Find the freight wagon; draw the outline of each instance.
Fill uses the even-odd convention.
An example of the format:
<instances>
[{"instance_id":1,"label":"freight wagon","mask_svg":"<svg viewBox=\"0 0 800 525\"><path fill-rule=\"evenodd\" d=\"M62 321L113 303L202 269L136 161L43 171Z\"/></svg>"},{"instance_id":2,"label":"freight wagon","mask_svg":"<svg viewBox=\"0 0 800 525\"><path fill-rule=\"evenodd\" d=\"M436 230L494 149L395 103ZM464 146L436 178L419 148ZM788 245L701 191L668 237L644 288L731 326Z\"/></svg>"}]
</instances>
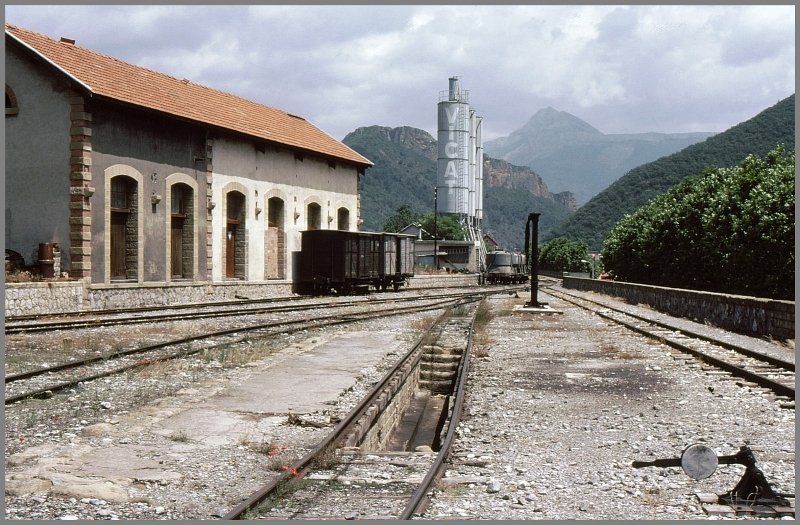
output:
<instances>
[{"instance_id":1,"label":"freight wagon","mask_svg":"<svg viewBox=\"0 0 800 525\"><path fill-rule=\"evenodd\" d=\"M296 282L298 292L316 295L366 293L372 288L381 292L391 287L396 291L414 274L415 246L415 236L393 233L327 230L309 230L301 232L301 246Z\"/></svg>"}]
</instances>

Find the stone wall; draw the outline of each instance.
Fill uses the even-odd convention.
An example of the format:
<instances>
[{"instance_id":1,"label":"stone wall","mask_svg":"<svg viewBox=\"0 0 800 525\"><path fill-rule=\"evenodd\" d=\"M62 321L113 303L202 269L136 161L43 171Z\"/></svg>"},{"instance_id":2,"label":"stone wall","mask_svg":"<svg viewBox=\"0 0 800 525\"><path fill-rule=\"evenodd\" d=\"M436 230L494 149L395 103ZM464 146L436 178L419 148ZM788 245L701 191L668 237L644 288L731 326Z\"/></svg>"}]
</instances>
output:
<instances>
[{"instance_id":1,"label":"stone wall","mask_svg":"<svg viewBox=\"0 0 800 525\"><path fill-rule=\"evenodd\" d=\"M239 299L253 299L292 296L291 283L283 282L266 283L228 282L211 284L195 283L148 284L112 285L87 285L82 281L61 282L7 283L5 291L5 316L9 316L88 311L106 309L214 302Z\"/></svg>"},{"instance_id":2,"label":"stone wall","mask_svg":"<svg viewBox=\"0 0 800 525\"><path fill-rule=\"evenodd\" d=\"M717 326L724 329L753 336L768 336L781 340L794 338L794 318L795 302L681 289L677 289L629 283L571 277L565 276L562 283L565 288L596 292L620 297L633 304L645 304L667 314Z\"/></svg>"},{"instance_id":3,"label":"stone wall","mask_svg":"<svg viewBox=\"0 0 800 525\"><path fill-rule=\"evenodd\" d=\"M291 282L283 280L266 282L227 281L220 283L202 283L182 282L142 284L137 283L106 285L98 284L90 285L81 281L55 282L5 283L5 316L33 315L51 313L63 313L106 309L214 302L244 298L251 299L293 296ZM477 286L477 275L429 275L413 277L409 281L408 288L413 289L442 286Z\"/></svg>"},{"instance_id":4,"label":"stone wall","mask_svg":"<svg viewBox=\"0 0 800 525\"><path fill-rule=\"evenodd\" d=\"M420 288L425 288L443 286L478 286L478 278L477 274L442 274L438 275L416 275L408 280L407 285L401 288L413 289Z\"/></svg>"},{"instance_id":5,"label":"stone wall","mask_svg":"<svg viewBox=\"0 0 800 525\"><path fill-rule=\"evenodd\" d=\"M85 289L83 281L72 281L68 282L44 282L22 283L5 283L5 316L28 315L50 313L71 312L83 310L85 301Z\"/></svg>"}]
</instances>

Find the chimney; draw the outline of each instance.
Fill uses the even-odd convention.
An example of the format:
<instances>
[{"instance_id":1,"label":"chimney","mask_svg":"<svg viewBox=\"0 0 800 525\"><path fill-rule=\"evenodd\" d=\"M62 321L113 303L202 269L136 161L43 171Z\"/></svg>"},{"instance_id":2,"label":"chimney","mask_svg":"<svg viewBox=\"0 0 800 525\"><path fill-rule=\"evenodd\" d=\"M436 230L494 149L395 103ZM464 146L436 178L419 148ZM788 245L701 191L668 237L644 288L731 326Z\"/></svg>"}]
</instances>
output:
<instances>
[{"instance_id":1,"label":"chimney","mask_svg":"<svg viewBox=\"0 0 800 525\"><path fill-rule=\"evenodd\" d=\"M70 45L74 45L76 40L68 38L64 37L61 37L60 40L63 43L69 44Z\"/></svg>"}]
</instances>

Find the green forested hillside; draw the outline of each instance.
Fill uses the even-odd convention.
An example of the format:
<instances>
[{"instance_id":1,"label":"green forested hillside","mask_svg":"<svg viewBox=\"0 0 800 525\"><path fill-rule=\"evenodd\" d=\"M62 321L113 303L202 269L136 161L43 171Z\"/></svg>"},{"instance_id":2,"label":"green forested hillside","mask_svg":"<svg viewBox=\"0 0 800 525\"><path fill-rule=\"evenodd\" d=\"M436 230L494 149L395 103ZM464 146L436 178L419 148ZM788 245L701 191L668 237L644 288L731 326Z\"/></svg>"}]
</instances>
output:
<instances>
[{"instance_id":1,"label":"green forested hillside","mask_svg":"<svg viewBox=\"0 0 800 525\"><path fill-rule=\"evenodd\" d=\"M436 180L436 140L426 132L412 128L391 128L372 126L353 131L343 139L344 143L373 162L374 166L366 171L360 184L362 230L380 231L388 219L393 216L403 204L418 214L434 212L434 188ZM499 176L491 177L491 171L484 174L487 185L484 191L484 217L481 230L492 235L503 248L520 250L523 246L525 222L529 213L540 212L539 232L541 237L554 225L564 220L571 212L566 203L557 201L541 182L539 177L524 167L523 181L513 188L506 186L490 186L492 179L503 179ZM535 196L534 191L541 191L548 196ZM534 188L535 180L542 186ZM490 161L487 169L492 170Z\"/></svg>"},{"instance_id":2,"label":"green forested hillside","mask_svg":"<svg viewBox=\"0 0 800 525\"><path fill-rule=\"evenodd\" d=\"M556 226L547 234L546 238L561 236L576 240L584 240L592 250L600 250L608 232L625 214L630 213L682 181L685 177L701 175L707 167L729 167L737 165L749 154L765 155L780 143L790 150L795 150L795 96L792 95L750 119L702 142L688 147L676 153L631 170L605 190L593 198L562 223Z\"/></svg>"},{"instance_id":3,"label":"green forested hillside","mask_svg":"<svg viewBox=\"0 0 800 525\"><path fill-rule=\"evenodd\" d=\"M388 218L392 216L401 205L406 204L415 212L420 213L433 211L434 190L436 179L436 163L428 158L422 153L386 139L382 133L350 133L343 142L351 148L373 161L375 165L366 171L360 184L362 230L373 231L380 231Z\"/></svg>"},{"instance_id":4,"label":"green forested hillside","mask_svg":"<svg viewBox=\"0 0 800 525\"><path fill-rule=\"evenodd\" d=\"M482 230L491 235L505 250L523 251L525 239L525 226L528 215L532 212L541 213L537 229L541 238L554 226L568 217L571 212L566 208L550 199L533 195L529 193L504 187L490 187L485 190L484 203L486 216L482 222Z\"/></svg>"}]
</instances>

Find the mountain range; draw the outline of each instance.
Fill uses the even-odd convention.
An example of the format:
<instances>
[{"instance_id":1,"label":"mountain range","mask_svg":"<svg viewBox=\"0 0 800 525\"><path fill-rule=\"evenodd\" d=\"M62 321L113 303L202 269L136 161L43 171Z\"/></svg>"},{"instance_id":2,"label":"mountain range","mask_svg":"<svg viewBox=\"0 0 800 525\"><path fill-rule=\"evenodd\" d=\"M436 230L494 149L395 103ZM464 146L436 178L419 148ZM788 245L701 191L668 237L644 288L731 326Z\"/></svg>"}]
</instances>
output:
<instances>
[{"instance_id":1,"label":"mountain range","mask_svg":"<svg viewBox=\"0 0 800 525\"><path fill-rule=\"evenodd\" d=\"M505 160L516 165L530 167L545 180L552 191L570 191L574 193L579 204L583 204L632 168L673 153L715 135L709 132L676 133L605 134L574 115L549 107L537 111L524 126L507 136L484 142L484 151L488 156Z\"/></svg>"},{"instance_id":2,"label":"mountain range","mask_svg":"<svg viewBox=\"0 0 800 525\"><path fill-rule=\"evenodd\" d=\"M530 212L540 212L539 242L558 236L585 241L593 251L600 249L608 231L625 214L633 211L688 176L700 176L707 167L727 167L737 165L749 154L763 155L779 144L795 150L795 96L791 95L747 121L703 140L703 134L673 134L605 135L576 117L549 108L539 111L523 129L537 130L527 142L519 140L523 135L520 129L507 138L494 141L494 147L508 147L506 157L537 146L541 152L539 159L546 166L551 162L554 173L569 173L568 166L595 165L585 181L576 178L571 191L553 192L551 188L567 183L548 180L537 170L510 160L484 155L484 174L485 182L483 231L491 235L505 249L520 250L524 242L524 226ZM405 203L416 213L432 212L438 150L435 138L425 131L410 127L369 126L357 129L343 139L344 143L375 163L360 180L362 230L377 231ZM578 208L577 194L590 195L603 165L606 175L629 165L635 165ZM511 148L513 137L519 147ZM661 154L674 148L680 150ZM648 155L657 157L646 161Z\"/></svg>"},{"instance_id":3,"label":"mountain range","mask_svg":"<svg viewBox=\"0 0 800 525\"><path fill-rule=\"evenodd\" d=\"M370 126L356 129L343 139L343 143L371 160L374 164L361 179L360 185L362 230L381 231L387 219L404 203L417 213L433 212L438 150L436 139L424 130L411 127L396 127ZM484 176L485 182L483 231L490 234L503 248L520 250L524 243L524 229L528 214L533 211L541 213L539 227L541 235L568 217L578 207L571 192L552 193L542 179L532 169L484 156Z\"/></svg>"},{"instance_id":4,"label":"mountain range","mask_svg":"<svg viewBox=\"0 0 800 525\"><path fill-rule=\"evenodd\" d=\"M627 213L631 213L685 178L691 176L701 176L706 168L715 167L719 168L737 166L750 154L764 156L779 144L790 150L795 150L795 95L793 94L748 120L737 125L702 142L687 147L680 151L632 169L581 207L565 221L552 229L543 238L559 236L583 240L593 249L600 249L609 230Z\"/></svg>"}]
</instances>

